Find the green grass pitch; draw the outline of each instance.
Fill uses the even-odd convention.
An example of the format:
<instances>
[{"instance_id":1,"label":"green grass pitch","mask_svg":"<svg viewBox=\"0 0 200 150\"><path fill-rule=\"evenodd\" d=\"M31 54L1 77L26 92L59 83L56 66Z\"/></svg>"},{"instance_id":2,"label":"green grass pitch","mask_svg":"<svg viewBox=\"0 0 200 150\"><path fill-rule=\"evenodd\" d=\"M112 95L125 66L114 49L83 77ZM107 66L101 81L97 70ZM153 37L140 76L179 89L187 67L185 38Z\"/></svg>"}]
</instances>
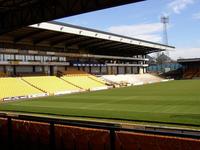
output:
<instances>
[{"instance_id":1,"label":"green grass pitch","mask_svg":"<svg viewBox=\"0 0 200 150\"><path fill-rule=\"evenodd\" d=\"M183 80L181 81L173 81L162 83L151 84L142 86L129 87L125 88L114 89L103 91L81 93L77 94L60 96L40 98L39 99L27 100L4 103L0 104L0 111L7 111L24 112L42 114L46 114L68 116L75 116L103 118L126 120L151 121L159 122L164 123L175 123L195 125L200 125L200 80Z\"/></svg>"}]
</instances>

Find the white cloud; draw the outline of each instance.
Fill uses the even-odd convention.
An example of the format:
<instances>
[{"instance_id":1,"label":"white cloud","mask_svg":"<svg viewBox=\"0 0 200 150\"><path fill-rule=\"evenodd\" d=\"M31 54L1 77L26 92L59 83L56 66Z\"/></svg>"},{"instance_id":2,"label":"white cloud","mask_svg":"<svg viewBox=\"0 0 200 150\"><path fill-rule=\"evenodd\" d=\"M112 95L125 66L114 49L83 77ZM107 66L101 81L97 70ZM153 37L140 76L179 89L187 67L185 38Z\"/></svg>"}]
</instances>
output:
<instances>
[{"instance_id":1,"label":"white cloud","mask_svg":"<svg viewBox=\"0 0 200 150\"><path fill-rule=\"evenodd\" d=\"M171 0L173 1L168 4L168 8L174 12L174 13L178 14L183 10L186 8L187 8L188 5L193 4L195 0Z\"/></svg>"},{"instance_id":2,"label":"white cloud","mask_svg":"<svg viewBox=\"0 0 200 150\"><path fill-rule=\"evenodd\" d=\"M200 18L200 12L198 13L193 14L193 18L199 20Z\"/></svg>"},{"instance_id":3,"label":"white cloud","mask_svg":"<svg viewBox=\"0 0 200 150\"><path fill-rule=\"evenodd\" d=\"M170 55L173 59L184 58L200 58L200 47L198 48L199 47L194 47L192 48L178 48L174 51L170 51Z\"/></svg>"},{"instance_id":4,"label":"white cloud","mask_svg":"<svg viewBox=\"0 0 200 150\"><path fill-rule=\"evenodd\" d=\"M162 37L161 37L160 33L162 30L162 24L160 23L153 23L149 24L143 24L131 25L127 25L113 26L109 28L108 27L108 31L114 33L122 35L129 36L135 38L137 38L145 40L157 42L161 42Z\"/></svg>"}]
</instances>

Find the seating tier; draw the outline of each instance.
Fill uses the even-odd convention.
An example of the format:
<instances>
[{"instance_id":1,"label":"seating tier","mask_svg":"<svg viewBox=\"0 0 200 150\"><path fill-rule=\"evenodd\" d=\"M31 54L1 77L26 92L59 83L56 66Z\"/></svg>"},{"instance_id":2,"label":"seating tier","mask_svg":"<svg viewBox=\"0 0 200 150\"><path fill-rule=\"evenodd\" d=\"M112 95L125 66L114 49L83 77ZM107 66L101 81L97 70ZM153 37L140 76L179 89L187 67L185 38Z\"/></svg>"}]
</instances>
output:
<instances>
[{"instance_id":1,"label":"seating tier","mask_svg":"<svg viewBox=\"0 0 200 150\"><path fill-rule=\"evenodd\" d=\"M42 94L43 92L33 87L22 80L20 79L22 78L0 78L0 99L11 97L25 96L37 94Z\"/></svg>"},{"instance_id":2,"label":"seating tier","mask_svg":"<svg viewBox=\"0 0 200 150\"><path fill-rule=\"evenodd\" d=\"M68 91L78 90L80 89L75 86L72 86L74 85L68 83L61 79L56 77L57 76L42 76L38 77L23 77L23 79L32 85L48 93L52 94L57 92Z\"/></svg>"}]
</instances>

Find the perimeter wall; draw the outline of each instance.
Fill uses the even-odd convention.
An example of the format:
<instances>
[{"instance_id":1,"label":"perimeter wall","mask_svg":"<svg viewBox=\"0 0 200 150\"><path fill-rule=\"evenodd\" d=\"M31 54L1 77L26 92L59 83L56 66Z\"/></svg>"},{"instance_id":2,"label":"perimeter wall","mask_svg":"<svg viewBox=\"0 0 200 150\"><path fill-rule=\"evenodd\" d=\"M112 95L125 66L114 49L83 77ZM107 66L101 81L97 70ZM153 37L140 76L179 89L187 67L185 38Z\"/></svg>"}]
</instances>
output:
<instances>
[{"instance_id":1,"label":"perimeter wall","mask_svg":"<svg viewBox=\"0 0 200 150\"><path fill-rule=\"evenodd\" d=\"M0 145L2 150L6 150L10 149L15 150L200 150L200 141L198 138L186 137L182 137L149 133L129 131L123 131L118 128L116 128L112 125L108 127L106 124L96 125L92 125L87 122L82 123L78 123L67 122L59 120L44 120L41 118L34 119L30 117L25 119L21 118L19 119L16 117L0 117Z\"/></svg>"}]
</instances>

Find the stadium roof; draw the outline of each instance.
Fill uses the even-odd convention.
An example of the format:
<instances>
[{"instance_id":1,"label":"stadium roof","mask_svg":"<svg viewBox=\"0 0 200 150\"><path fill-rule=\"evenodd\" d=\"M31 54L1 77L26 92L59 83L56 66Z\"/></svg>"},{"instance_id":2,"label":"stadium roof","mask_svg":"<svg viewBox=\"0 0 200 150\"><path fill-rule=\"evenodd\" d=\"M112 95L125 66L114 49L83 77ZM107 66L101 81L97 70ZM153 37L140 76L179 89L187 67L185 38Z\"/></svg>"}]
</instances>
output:
<instances>
[{"instance_id":1,"label":"stadium roof","mask_svg":"<svg viewBox=\"0 0 200 150\"><path fill-rule=\"evenodd\" d=\"M74 15L83 13L102 9L117 6L123 5L125 4L138 2L144 0L90 0L89 2L86 0L0 0L0 34L12 30L32 24L38 23L41 22L48 21L60 18Z\"/></svg>"},{"instance_id":2,"label":"stadium roof","mask_svg":"<svg viewBox=\"0 0 200 150\"><path fill-rule=\"evenodd\" d=\"M68 52L73 52L83 50L89 53L100 54L113 55L113 53L118 54L122 56L127 56L141 54L145 54L158 51L169 50L173 50L175 47L160 44L143 40L133 38L119 35L87 28L56 22L46 22L38 24L32 25L28 27L24 27L8 33L3 34L0 38L0 43L4 43L4 45L11 45L18 48L23 47L26 49L35 49L50 50L48 49L65 51L72 50Z\"/></svg>"},{"instance_id":3,"label":"stadium roof","mask_svg":"<svg viewBox=\"0 0 200 150\"><path fill-rule=\"evenodd\" d=\"M187 59L178 59L177 62L180 63L191 63L200 62L200 58L189 58Z\"/></svg>"}]
</instances>

